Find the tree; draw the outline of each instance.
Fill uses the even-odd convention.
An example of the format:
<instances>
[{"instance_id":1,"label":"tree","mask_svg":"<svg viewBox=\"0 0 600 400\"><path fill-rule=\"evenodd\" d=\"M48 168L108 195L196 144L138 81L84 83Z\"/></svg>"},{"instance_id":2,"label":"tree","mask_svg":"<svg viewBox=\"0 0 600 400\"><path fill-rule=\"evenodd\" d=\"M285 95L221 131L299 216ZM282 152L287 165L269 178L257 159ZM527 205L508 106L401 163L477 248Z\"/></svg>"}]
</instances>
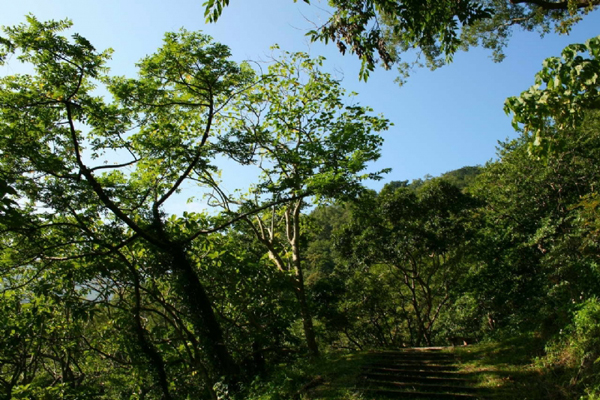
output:
<instances>
[{"instance_id":1,"label":"tree","mask_svg":"<svg viewBox=\"0 0 600 400\"><path fill-rule=\"evenodd\" d=\"M242 99L243 117L232 123L230 138L222 141L228 152L236 161L257 166L261 172L261 180L251 191L246 200L240 199L235 201L251 209L265 208L265 205L279 203L282 197L292 200L245 219L267 251L270 259L281 273L289 275L298 302L308 348L314 356L319 354L304 282L305 225L301 211L306 207L309 196L319 200L354 196L362 190L361 181L369 178L378 180L382 171L375 173L363 173L367 163L378 158L382 139L377 133L388 128L389 121L381 117L370 115L371 109L357 105L345 105L344 92L339 82L320 70L323 58L311 59L304 53L286 54L269 67L268 76L247 93L248 98ZM227 208L232 199L222 196L222 202Z\"/></svg>"},{"instance_id":2,"label":"tree","mask_svg":"<svg viewBox=\"0 0 600 400\"><path fill-rule=\"evenodd\" d=\"M585 43L567 46L560 57L552 57L545 60L542 69L536 76L534 85L519 96L508 98L505 104L506 113L513 113L513 126L523 134L517 141L503 144L500 154L501 160L486 167L474 189L486 203L487 211L481 214L487 218L492 217L484 231L487 244L480 246L487 266L480 271L487 277L478 281L496 282L483 291L481 298L494 299L494 308L499 320L508 325L533 325L541 323L553 329L560 329L568 323L573 304L595 294L593 287L598 278L595 272L593 227L597 222L597 173L594 167L597 156L598 110L600 106L598 90L600 71L600 37L595 37ZM516 313L511 305L519 302L526 304ZM500 293L512 293L508 297Z\"/></svg>"},{"instance_id":3,"label":"tree","mask_svg":"<svg viewBox=\"0 0 600 400\"><path fill-rule=\"evenodd\" d=\"M541 328L552 333L569 323L570 314L576 304L596 295L599 278L593 237L588 236L594 229L597 213L588 203L595 195L599 177L596 162L600 146L598 132L599 122L597 112L588 112L578 129L557 130L554 137L563 143L561 150L555 149L542 160L528 153L529 138L525 136L503 145L499 153L500 160L486 166L470 189L481 201L482 206L476 213L481 219L481 226L476 237L473 256L479 260L479 267L471 272L472 288L481 305L488 311L497 328L521 330Z\"/></svg>"},{"instance_id":4,"label":"tree","mask_svg":"<svg viewBox=\"0 0 600 400\"><path fill-rule=\"evenodd\" d=\"M473 184L476 178L482 171L482 167L478 166L467 166L458 169L447 172L442 174L441 178L455 186L464 191Z\"/></svg>"},{"instance_id":5,"label":"tree","mask_svg":"<svg viewBox=\"0 0 600 400\"><path fill-rule=\"evenodd\" d=\"M188 396L199 377L207 394L216 395L211 386L220 380L236 389L241 379L240 364L253 355L257 366L269 343L256 332L262 324L254 315L262 314L274 338L283 337L289 320L286 299L274 287L270 305L281 299L281 317L273 316L275 308L259 312L259 303L270 285L280 285L278 278L263 272L254 252L234 254L235 245L223 244L228 254L214 248L234 225L274 208L288 217L288 242L277 250L293 272L294 290L302 289L300 211L309 197L351 194L361 189L359 181L378 174L360 174L368 161L378 158L381 138L374 133L387 128L388 120L370 115L368 108L344 104L339 82L317 70L321 60L311 60L305 55L293 56L298 65L277 59L269 74L259 75L249 65L230 62L229 49L205 35L183 31L166 34L162 48L140 61L138 78L111 77L105 65L111 51L98 52L86 39L74 33L71 40L60 34L72 25L69 21L40 22L30 15L26 24L4 29L0 58L4 64L13 55L30 66L34 73L3 77L0 81L0 195L2 267L8 277L2 281L2 292L13 297L4 308L17 311L18 301L34 301L37 294L19 297L20 289L37 283L50 290L45 278L51 272L66 287L57 297L59 311L63 301L79 305L88 303L87 294L99 295L94 307L95 323L115 317L120 323L106 335L119 344L105 349L93 330L74 339L83 350L125 365L124 369L134 373L123 387L165 399ZM166 214L165 205L188 184L195 185L212 199L225 195L216 180L218 169L211 163L219 156L262 167L263 179L250 194L217 216L200 213ZM256 295L251 299L235 292L241 286L231 266L238 262L248 262L244 277L257 282ZM151 373L135 375L144 362ZM104 90L114 97L98 96L96 90ZM252 328L233 322L246 320ZM72 367L73 357L62 363ZM249 355L244 343L254 348ZM303 308L303 293L298 298Z\"/></svg>"},{"instance_id":6,"label":"tree","mask_svg":"<svg viewBox=\"0 0 600 400\"><path fill-rule=\"evenodd\" d=\"M343 55L348 50L362 61L360 78L366 80L379 61L387 69L396 64L399 69L399 83L408 76L411 65L421 64L420 56L429 68L434 69L450 61L458 50L480 45L493 51L494 61L503 60L503 49L507 44L513 29L519 27L529 31L536 30L543 34L554 28L558 33L568 33L571 26L600 5L599 0L470 0L449 2L437 1L334 0L328 3L333 8L332 15L325 24L308 33L312 40L333 41ZM228 4L229 0L209 0L204 3L206 20L215 22ZM414 48L418 49L417 60L408 64L403 59L405 53Z\"/></svg>"},{"instance_id":7,"label":"tree","mask_svg":"<svg viewBox=\"0 0 600 400\"><path fill-rule=\"evenodd\" d=\"M455 295L455 290L464 277L466 269L465 250L471 234L468 213L473 204L470 197L442 179L428 181L415 192L406 186L391 191L384 189L379 195L366 197L354 207L352 223L341 233L338 243L339 252L356 268L360 268L364 274L382 274L382 270L389 269L388 279L392 279L396 287L396 302L392 308L398 309L406 320L410 343L415 346L431 345L434 339L435 325L440 315Z\"/></svg>"},{"instance_id":8,"label":"tree","mask_svg":"<svg viewBox=\"0 0 600 400\"><path fill-rule=\"evenodd\" d=\"M28 24L5 29L2 58L20 51L19 59L32 65L36 75L9 76L2 79L0 96L2 143L2 172L14 182L9 193L24 203L23 208L39 220L19 230L36 231L41 244L37 248L45 254L44 233L70 226L74 237L83 237L79 245L63 235L65 253L74 258L84 245L92 253L112 252L138 241L145 242L162 262L153 273L170 274L203 345L214 378L237 376L237 367L224 342L222 330L188 251L190 244L199 236L222 228L233 221L225 221L219 226L196 225L196 231L185 234L169 221L162 208L186 180L213 170L208 161L216 154L207 144L222 108L252 83L253 71L230 61L227 47L212 42L208 36L185 32L166 34L163 48L140 62L140 79L109 78L104 64L111 52L97 52L87 40L75 34L71 42L57 33L71 26L67 21L42 23L28 16ZM91 93L99 83L113 92L119 101L111 104ZM113 235L104 235L101 247L92 234L101 225ZM115 164L111 161L116 156L130 160Z\"/></svg>"}]
</instances>

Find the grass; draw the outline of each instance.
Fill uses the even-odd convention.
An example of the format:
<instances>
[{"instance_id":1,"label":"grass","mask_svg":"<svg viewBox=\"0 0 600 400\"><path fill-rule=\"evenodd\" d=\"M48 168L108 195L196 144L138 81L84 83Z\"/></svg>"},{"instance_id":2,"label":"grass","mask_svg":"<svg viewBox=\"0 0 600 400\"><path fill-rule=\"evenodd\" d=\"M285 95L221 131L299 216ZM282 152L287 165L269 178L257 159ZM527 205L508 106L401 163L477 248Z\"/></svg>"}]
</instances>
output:
<instances>
[{"instance_id":1,"label":"grass","mask_svg":"<svg viewBox=\"0 0 600 400\"><path fill-rule=\"evenodd\" d=\"M572 380L577 375L579 366L567 361L563 362L548 362L544 349L545 343L542 339L530 335L497 342L482 343L463 347L450 347L444 350L454 353L460 372L473 379L474 386L481 389L486 399L495 400L574 400L579 399L596 400L600 398L594 395L583 397L585 389ZM277 374L270 381L263 384L247 399L258 400L357 400L366 399L356 390L363 366L371 359L368 352L326 354L317 361L303 361L279 366ZM375 396L369 393L368 400L380 400Z\"/></svg>"},{"instance_id":2,"label":"grass","mask_svg":"<svg viewBox=\"0 0 600 400\"><path fill-rule=\"evenodd\" d=\"M361 373L361 368L366 362L366 352L337 355L329 355L326 363L320 363L322 366L319 372L319 382L309 387L303 387L300 394L302 400L356 400L361 399L360 395L355 391L355 386Z\"/></svg>"},{"instance_id":3,"label":"grass","mask_svg":"<svg viewBox=\"0 0 600 400\"><path fill-rule=\"evenodd\" d=\"M454 351L462 371L470 374L476 378L478 387L488 389L490 399L525 400L556 400L576 399L580 397L570 389L569 380L576 372L566 367L554 365L544 365L540 361L544 354L544 341L533 336L523 336L500 342L486 343L464 347L456 347Z\"/></svg>"},{"instance_id":4,"label":"grass","mask_svg":"<svg viewBox=\"0 0 600 400\"><path fill-rule=\"evenodd\" d=\"M361 368L366 362L366 352L354 353L345 353L334 352L324 354L317 360L303 359L295 362L278 365L273 376L267 382L255 382L247 400L281 400L285 399L300 400L358 400L362 398L355 392L355 386L361 372Z\"/></svg>"}]
</instances>

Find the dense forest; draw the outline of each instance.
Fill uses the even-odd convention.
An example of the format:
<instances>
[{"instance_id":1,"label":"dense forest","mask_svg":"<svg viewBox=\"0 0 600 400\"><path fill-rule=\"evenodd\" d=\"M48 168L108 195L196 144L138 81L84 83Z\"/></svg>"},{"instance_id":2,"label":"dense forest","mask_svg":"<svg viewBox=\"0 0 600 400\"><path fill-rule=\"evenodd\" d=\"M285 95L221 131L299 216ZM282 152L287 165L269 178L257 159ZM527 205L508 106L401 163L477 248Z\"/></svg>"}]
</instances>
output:
<instances>
[{"instance_id":1,"label":"dense forest","mask_svg":"<svg viewBox=\"0 0 600 400\"><path fill-rule=\"evenodd\" d=\"M202 34L184 31L166 34L162 47L139 62L137 78L113 77L106 66L110 51L98 51L81 35L65 36L69 21L41 22L30 16L27 24L4 29L0 62L17 59L30 67L31 73L2 77L0 85L0 397L6 399L178 399L291 398L279 380L284 373L332 355L376 349L497 341L521 335L536 337L546 345L541 359L573 372L567 387L570 398L600 396L600 315L600 195L600 99L600 37L566 48L562 58L547 59L534 87L505 103L521 136L499 145L497 160L414 181L390 181L379 192L365 188L365 181L382 179L388 170L365 172L379 156L388 120L357 104L322 67L322 59L281 51L266 71L256 71L250 64L233 62L227 47ZM258 178L242 192L228 193L220 181L218 164L223 158L256 171ZM171 213L166 206L181 197L205 206L206 212Z\"/></svg>"}]
</instances>

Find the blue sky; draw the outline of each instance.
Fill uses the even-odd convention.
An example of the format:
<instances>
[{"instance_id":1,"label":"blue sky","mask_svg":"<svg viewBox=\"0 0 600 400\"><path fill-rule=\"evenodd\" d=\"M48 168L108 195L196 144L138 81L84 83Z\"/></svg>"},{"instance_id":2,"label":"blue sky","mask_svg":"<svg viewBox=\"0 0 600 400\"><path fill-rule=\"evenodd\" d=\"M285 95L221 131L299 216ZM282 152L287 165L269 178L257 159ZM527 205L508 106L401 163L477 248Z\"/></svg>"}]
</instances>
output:
<instances>
[{"instance_id":1,"label":"blue sky","mask_svg":"<svg viewBox=\"0 0 600 400\"><path fill-rule=\"evenodd\" d=\"M483 164L495 156L497 141L514 136L509 117L503 113L503 103L506 97L518 94L529 87L546 57L559 55L562 48L571 43L582 42L600 33L600 13L596 10L575 27L569 36L548 35L542 39L535 33L515 32L510 43L505 61L498 64L492 62L487 51L480 49L458 54L453 64L432 72L424 69L415 71L405 86L399 87L394 83L395 71L377 70L366 83L358 81L359 62L352 56L342 57L334 46L309 42L304 33L313 27L311 21L322 22L326 15L320 8L325 5L313 0L312 6L290 0L233 0L217 24L204 24L202 0L108 0L100 1L44 0L18 0L4 6L0 18L0 25L13 25L24 21L24 14L31 13L41 20L71 18L75 24L73 30L88 38L99 50L110 47L115 50L110 66L114 74L134 76L135 62L158 48L166 31L175 31L182 27L188 30L201 30L230 47L235 60L260 60L269 57L269 47L276 43L284 50L308 52L326 57L325 70L344 76L343 87L359 93L358 103L369 106L392 121L395 125L386 133L382 156L373 169L392 167L392 171L383 182L368 184L377 189L390 180L411 180L430 174L435 176L447 171L469 165ZM8 67L1 67L0 74L12 73Z\"/></svg>"}]
</instances>

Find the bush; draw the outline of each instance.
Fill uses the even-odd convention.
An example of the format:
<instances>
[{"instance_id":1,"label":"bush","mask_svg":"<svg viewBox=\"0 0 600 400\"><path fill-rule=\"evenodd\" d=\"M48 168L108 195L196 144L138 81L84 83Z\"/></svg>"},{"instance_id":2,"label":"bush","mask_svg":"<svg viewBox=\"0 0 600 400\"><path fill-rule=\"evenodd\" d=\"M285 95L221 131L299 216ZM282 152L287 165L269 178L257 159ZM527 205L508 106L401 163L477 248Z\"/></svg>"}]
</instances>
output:
<instances>
[{"instance_id":1,"label":"bush","mask_svg":"<svg viewBox=\"0 0 600 400\"><path fill-rule=\"evenodd\" d=\"M547 346L547 355L540 360L543 365L555 371L563 371L556 378L562 380L571 393L578 393L582 395L580 399L592 400L600 398L600 301L594 297L583 302L573 316L571 325L563 331L560 338Z\"/></svg>"},{"instance_id":2,"label":"bush","mask_svg":"<svg viewBox=\"0 0 600 400\"><path fill-rule=\"evenodd\" d=\"M571 345L577 350L577 354L583 361L594 362L599 361L600 351L600 301L596 298L591 298L583 303L580 309L575 313L571 337Z\"/></svg>"}]
</instances>

